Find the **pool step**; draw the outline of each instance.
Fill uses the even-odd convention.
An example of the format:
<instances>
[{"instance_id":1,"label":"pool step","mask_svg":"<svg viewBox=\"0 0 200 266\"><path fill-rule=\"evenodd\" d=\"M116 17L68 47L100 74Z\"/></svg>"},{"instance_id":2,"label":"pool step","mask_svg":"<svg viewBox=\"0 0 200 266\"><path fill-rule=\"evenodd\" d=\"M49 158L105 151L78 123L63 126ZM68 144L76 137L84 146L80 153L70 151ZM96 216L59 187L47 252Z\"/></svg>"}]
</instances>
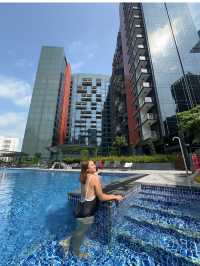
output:
<instances>
[{"instance_id":1,"label":"pool step","mask_svg":"<svg viewBox=\"0 0 200 266\"><path fill-rule=\"evenodd\" d=\"M190 204L175 202L166 201L153 199L147 199L144 197L135 197L133 201L133 203L141 206L146 206L150 208L155 210L159 210L160 209L165 210L185 216L193 217L200 220L200 207L195 205L194 206Z\"/></svg>"},{"instance_id":2,"label":"pool step","mask_svg":"<svg viewBox=\"0 0 200 266\"><path fill-rule=\"evenodd\" d=\"M190 197L200 198L200 188L198 187L179 186L168 186L150 185L145 184L147 185L142 184L141 187L141 191L148 193L160 194L173 195L181 197Z\"/></svg>"},{"instance_id":3,"label":"pool step","mask_svg":"<svg viewBox=\"0 0 200 266\"><path fill-rule=\"evenodd\" d=\"M169 199L169 197L167 201L167 199L162 197L162 198L157 197L151 198L149 198L145 196L146 197L138 195L134 198L137 200L143 201L144 202L148 204L148 202L155 204L153 205L160 204L167 207L183 207L181 206L185 207L185 206L189 207L191 206L191 202L184 202L176 201L172 199Z\"/></svg>"},{"instance_id":4,"label":"pool step","mask_svg":"<svg viewBox=\"0 0 200 266\"><path fill-rule=\"evenodd\" d=\"M125 245L128 248L134 251L142 254L145 253L151 257L153 257L155 265L170 266L174 265L181 266L191 266L200 265L198 262L194 262L189 259L178 254L175 254L160 247L155 246L150 243L145 243L147 242L138 239L125 232L123 232L116 237L116 241L121 244ZM146 264L149 265L151 264Z\"/></svg>"},{"instance_id":5,"label":"pool step","mask_svg":"<svg viewBox=\"0 0 200 266\"><path fill-rule=\"evenodd\" d=\"M130 232L129 234L137 239L140 239L145 242L154 246L155 247L164 249L166 251L185 258L189 261L193 262L193 260L200 260L200 238L196 238L184 235L182 233L170 228L166 228L160 225L156 225L152 223L137 219L130 216L125 216L126 221L121 226L121 230L125 231Z\"/></svg>"},{"instance_id":6,"label":"pool step","mask_svg":"<svg viewBox=\"0 0 200 266\"><path fill-rule=\"evenodd\" d=\"M198 194L191 194L193 193L189 194L177 193L168 191L162 192L163 191L149 190L147 191L142 189L139 193L142 195L146 196L145 197L150 195L161 196L167 196L175 199L182 200L180 199L185 199L190 200L188 201L195 200L200 201L200 195Z\"/></svg>"},{"instance_id":7,"label":"pool step","mask_svg":"<svg viewBox=\"0 0 200 266\"><path fill-rule=\"evenodd\" d=\"M136 196L136 198L143 198L147 199L158 200L168 202L172 202L177 203L177 200L179 204L183 204L192 205L196 204L196 205L200 206L200 198L196 198L182 197L177 197L179 196L174 197L174 195L163 194L145 193L144 194L141 190Z\"/></svg>"},{"instance_id":8,"label":"pool step","mask_svg":"<svg viewBox=\"0 0 200 266\"><path fill-rule=\"evenodd\" d=\"M129 207L129 209L126 214L134 215L134 217L149 221L150 222L158 223L163 226L175 229L175 230L182 231L183 233L191 236L200 237L200 220L195 218L196 217L183 216L176 213L174 213L168 210L158 209L154 209L136 204L134 204Z\"/></svg>"}]
</instances>

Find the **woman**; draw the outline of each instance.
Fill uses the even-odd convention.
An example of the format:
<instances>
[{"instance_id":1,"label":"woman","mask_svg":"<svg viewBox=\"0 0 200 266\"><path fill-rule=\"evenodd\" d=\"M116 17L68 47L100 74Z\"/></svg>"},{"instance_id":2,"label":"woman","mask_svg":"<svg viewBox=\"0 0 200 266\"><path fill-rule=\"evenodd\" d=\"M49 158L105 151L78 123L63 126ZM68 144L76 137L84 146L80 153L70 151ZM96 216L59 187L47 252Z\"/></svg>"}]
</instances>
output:
<instances>
[{"instance_id":1,"label":"woman","mask_svg":"<svg viewBox=\"0 0 200 266\"><path fill-rule=\"evenodd\" d=\"M115 200L120 201L124 198L120 195L111 195L103 193L100 178L97 173L96 164L91 160L89 161L84 161L82 164L80 177L81 187L81 203L77 210L76 215L77 221L76 228L72 235L70 242L70 250L72 254L80 257L84 257L84 254L80 254L80 247L84 240L84 237L88 229L93 222L95 213L97 209L98 205L98 201L104 201Z\"/></svg>"}]
</instances>

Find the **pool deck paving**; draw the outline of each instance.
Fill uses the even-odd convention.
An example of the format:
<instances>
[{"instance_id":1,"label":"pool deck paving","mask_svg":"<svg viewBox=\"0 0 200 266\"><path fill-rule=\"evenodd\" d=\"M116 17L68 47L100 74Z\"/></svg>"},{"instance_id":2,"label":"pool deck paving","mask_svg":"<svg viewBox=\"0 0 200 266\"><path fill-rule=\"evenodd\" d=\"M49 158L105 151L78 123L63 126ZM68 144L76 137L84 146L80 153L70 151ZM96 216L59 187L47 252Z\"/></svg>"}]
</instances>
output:
<instances>
[{"instance_id":1,"label":"pool deck paving","mask_svg":"<svg viewBox=\"0 0 200 266\"><path fill-rule=\"evenodd\" d=\"M120 187L118 189L116 185L116 189L111 192L119 192L119 190L125 191L129 189L133 186L133 182L135 185L144 184L150 185L171 186L179 186L192 187L196 187L200 188L200 184L194 181L193 180L190 175L188 177L185 173L185 171L178 171L170 170L172 171L150 170L137 170L135 171L127 171L125 172L130 174L132 173L134 174L133 178L130 176L123 182L120 182L118 186ZM141 177L136 180L133 179L137 176L141 176L142 174L142 177ZM116 174L120 172L124 173L124 171L116 171ZM108 186L108 191L112 188ZM101 172L107 172L105 173L109 172L105 170ZM115 185L116 182L115 181L113 185ZM111 172L114 173L114 171Z\"/></svg>"}]
</instances>

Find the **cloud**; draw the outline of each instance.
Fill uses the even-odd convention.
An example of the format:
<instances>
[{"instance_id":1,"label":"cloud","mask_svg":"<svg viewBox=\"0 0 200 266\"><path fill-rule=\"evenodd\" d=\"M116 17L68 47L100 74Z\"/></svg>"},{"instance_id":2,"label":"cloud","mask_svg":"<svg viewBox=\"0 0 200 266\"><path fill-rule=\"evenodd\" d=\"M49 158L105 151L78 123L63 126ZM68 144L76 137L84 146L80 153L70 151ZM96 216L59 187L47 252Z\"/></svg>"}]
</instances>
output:
<instances>
[{"instance_id":1,"label":"cloud","mask_svg":"<svg viewBox=\"0 0 200 266\"><path fill-rule=\"evenodd\" d=\"M168 69L172 72L176 70L178 70L178 66L176 65L174 65L172 66Z\"/></svg>"},{"instance_id":2,"label":"cloud","mask_svg":"<svg viewBox=\"0 0 200 266\"><path fill-rule=\"evenodd\" d=\"M71 56L82 57L86 59L89 58L93 58L97 52L98 46L96 43L89 43L89 44L81 42L82 41L72 41L67 48L67 52L69 56Z\"/></svg>"},{"instance_id":3,"label":"cloud","mask_svg":"<svg viewBox=\"0 0 200 266\"><path fill-rule=\"evenodd\" d=\"M68 50L69 54L73 54L78 52L76 51L80 52L82 48L82 43L79 41L74 41L71 43L70 44L68 47Z\"/></svg>"},{"instance_id":4,"label":"cloud","mask_svg":"<svg viewBox=\"0 0 200 266\"><path fill-rule=\"evenodd\" d=\"M151 33L149 39L151 49L151 53L155 56L163 56L163 57L167 56L170 53L171 37L172 39L170 27L167 23L165 26L159 28ZM181 18L177 18L172 21L172 25L175 36L176 35L180 32Z\"/></svg>"},{"instance_id":5,"label":"cloud","mask_svg":"<svg viewBox=\"0 0 200 266\"><path fill-rule=\"evenodd\" d=\"M0 134L1 136L10 137L15 137L19 139L19 142L18 151L21 150L22 143L25 129L27 118L27 113L23 112L18 112L20 113L14 112L9 112L1 114L0 115Z\"/></svg>"},{"instance_id":6,"label":"cloud","mask_svg":"<svg viewBox=\"0 0 200 266\"><path fill-rule=\"evenodd\" d=\"M88 59L90 59L94 57L96 55L93 53L89 53L88 55Z\"/></svg>"},{"instance_id":7,"label":"cloud","mask_svg":"<svg viewBox=\"0 0 200 266\"><path fill-rule=\"evenodd\" d=\"M199 21L200 15L200 3L189 3L188 5L192 16L194 21L194 23L197 28L197 30L200 30L200 19Z\"/></svg>"},{"instance_id":8,"label":"cloud","mask_svg":"<svg viewBox=\"0 0 200 266\"><path fill-rule=\"evenodd\" d=\"M12 57L16 55L15 51L10 49L8 51L8 55Z\"/></svg>"},{"instance_id":9,"label":"cloud","mask_svg":"<svg viewBox=\"0 0 200 266\"><path fill-rule=\"evenodd\" d=\"M22 58L23 59L18 59L18 61L14 64L18 67L22 67L20 68L29 67L33 67L33 64L28 61L27 60Z\"/></svg>"},{"instance_id":10,"label":"cloud","mask_svg":"<svg viewBox=\"0 0 200 266\"><path fill-rule=\"evenodd\" d=\"M72 72L75 71L77 71L81 69L81 67L85 65L85 62L81 61L75 63L71 63Z\"/></svg>"},{"instance_id":11,"label":"cloud","mask_svg":"<svg viewBox=\"0 0 200 266\"><path fill-rule=\"evenodd\" d=\"M15 105L23 107L27 107L30 105L31 97L31 88L30 84L22 80L21 80L11 77L0 76L0 98L5 99L7 99L13 102Z\"/></svg>"},{"instance_id":12,"label":"cloud","mask_svg":"<svg viewBox=\"0 0 200 266\"><path fill-rule=\"evenodd\" d=\"M7 50L7 53L11 59L15 61L14 62L13 64L17 67L24 68L29 67L27 68L31 68L33 67L33 63L24 58L18 58L16 51L12 49L8 49L10 50Z\"/></svg>"},{"instance_id":13,"label":"cloud","mask_svg":"<svg viewBox=\"0 0 200 266\"><path fill-rule=\"evenodd\" d=\"M91 43L87 44L80 41L74 41L70 43L66 50L67 52L67 57L71 63L72 67L72 71L80 71L81 68L85 65L86 65L89 60L93 60L94 59L97 52L98 46L96 43ZM79 61L77 63L76 60L78 57Z\"/></svg>"}]
</instances>

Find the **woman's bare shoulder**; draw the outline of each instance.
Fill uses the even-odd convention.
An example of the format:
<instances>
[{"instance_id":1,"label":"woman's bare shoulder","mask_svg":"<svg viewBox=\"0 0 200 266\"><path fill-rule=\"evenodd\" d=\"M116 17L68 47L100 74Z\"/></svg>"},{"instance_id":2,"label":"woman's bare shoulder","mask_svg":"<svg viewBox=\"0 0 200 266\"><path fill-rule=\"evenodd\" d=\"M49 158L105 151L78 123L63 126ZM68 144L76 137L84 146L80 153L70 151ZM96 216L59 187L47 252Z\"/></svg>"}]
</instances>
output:
<instances>
[{"instance_id":1,"label":"woman's bare shoulder","mask_svg":"<svg viewBox=\"0 0 200 266\"><path fill-rule=\"evenodd\" d=\"M93 174L91 175L91 179L93 183L96 183L100 181L100 175L99 177L98 173Z\"/></svg>"}]
</instances>

